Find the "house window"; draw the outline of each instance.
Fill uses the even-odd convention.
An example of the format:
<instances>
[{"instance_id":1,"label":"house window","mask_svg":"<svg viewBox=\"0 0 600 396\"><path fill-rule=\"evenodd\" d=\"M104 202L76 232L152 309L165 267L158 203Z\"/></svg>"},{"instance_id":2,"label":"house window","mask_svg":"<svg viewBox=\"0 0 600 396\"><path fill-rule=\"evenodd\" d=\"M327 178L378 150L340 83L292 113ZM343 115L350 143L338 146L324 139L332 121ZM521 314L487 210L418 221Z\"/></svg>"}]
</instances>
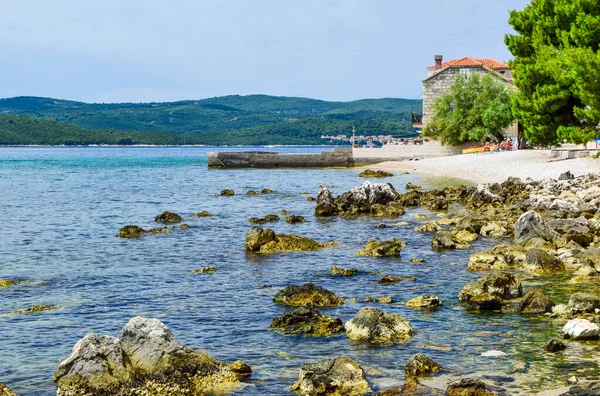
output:
<instances>
[{"instance_id":1,"label":"house window","mask_svg":"<svg viewBox=\"0 0 600 396\"><path fill-rule=\"evenodd\" d=\"M467 68L461 68L460 71L461 74L470 75L472 71L471 69Z\"/></svg>"}]
</instances>

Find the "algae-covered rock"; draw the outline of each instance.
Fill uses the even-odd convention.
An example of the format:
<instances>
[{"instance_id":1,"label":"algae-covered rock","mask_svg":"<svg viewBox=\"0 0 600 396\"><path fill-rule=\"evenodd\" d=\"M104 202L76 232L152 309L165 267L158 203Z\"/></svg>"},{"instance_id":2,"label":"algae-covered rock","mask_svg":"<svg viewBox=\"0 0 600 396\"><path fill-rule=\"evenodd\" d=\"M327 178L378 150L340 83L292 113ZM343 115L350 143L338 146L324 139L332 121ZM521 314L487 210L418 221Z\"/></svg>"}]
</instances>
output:
<instances>
[{"instance_id":1,"label":"algae-covered rock","mask_svg":"<svg viewBox=\"0 0 600 396\"><path fill-rule=\"evenodd\" d=\"M397 277L389 275L385 275L387 276L384 276L378 280L378 283L383 284L395 283L405 281L415 281L416 277L415 276L409 277Z\"/></svg>"},{"instance_id":2,"label":"algae-covered rock","mask_svg":"<svg viewBox=\"0 0 600 396\"><path fill-rule=\"evenodd\" d=\"M304 395L361 395L371 391L368 383L367 383L364 369L352 359L342 356L336 358L324 360L312 363L305 363L301 365L299 379L291 386L291 390Z\"/></svg>"},{"instance_id":3,"label":"algae-covered rock","mask_svg":"<svg viewBox=\"0 0 600 396\"><path fill-rule=\"evenodd\" d=\"M153 219L157 222L172 223L177 223L183 221L182 217L176 213L168 211L166 211L161 214L157 216Z\"/></svg>"},{"instance_id":4,"label":"algae-covered rock","mask_svg":"<svg viewBox=\"0 0 600 396\"><path fill-rule=\"evenodd\" d=\"M15 393L10 390L8 386L7 386L3 383L0 382L0 396L17 396Z\"/></svg>"},{"instance_id":5,"label":"algae-covered rock","mask_svg":"<svg viewBox=\"0 0 600 396\"><path fill-rule=\"evenodd\" d=\"M103 394L126 396L133 395L197 394L218 393L229 390L239 385L238 376L229 365L214 359L206 353L192 350L177 341L170 330L159 320L140 317L133 317L123 329L121 339L108 336L87 335L75 345L70 355L59 363L54 375L58 388L57 394L61 396L87 395L92 396Z\"/></svg>"},{"instance_id":6,"label":"algae-covered rock","mask_svg":"<svg viewBox=\"0 0 600 396\"><path fill-rule=\"evenodd\" d=\"M267 222L264 218L252 217L247 221L253 224L266 224Z\"/></svg>"},{"instance_id":7,"label":"algae-covered rock","mask_svg":"<svg viewBox=\"0 0 600 396\"><path fill-rule=\"evenodd\" d=\"M487 223L481 227L480 231L479 231L482 236L496 237L497 238L507 236L508 231L504 224L500 222L496 221L492 221Z\"/></svg>"},{"instance_id":8,"label":"algae-covered rock","mask_svg":"<svg viewBox=\"0 0 600 396\"><path fill-rule=\"evenodd\" d=\"M417 377L434 374L444 369L442 366L428 357L422 354L417 354L412 356L406 364L404 370L406 377Z\"/></svg>"},{"instance_id":9,"label":"algae-covered rock","mask_svg":"<svg viewBox=\"0 0 600 396\"><path fill-rule=\"evenodd\" d=\"M470 256L467 270L471 271L498 270L504 270L514 268L525 260L527 252L525 248L520 245L514 244L500 244L489 250L475 253Z\"/></svg>"},{"instance_id":10,"label":"algae-covered rock","mask_svg":"<svg viewBox=\"0 0 600 396\"><path fill-rule=\"evenodd\" d=\"M275 232L270 229L265 229L255 226L257 227L253 227L247 232L245 246L246 250L255 251L259 251L263 245L275 240L276 236Z\"/></svg>"},{"instance_id":11,"label":"algae-covered rock","mask_svg":"<svg viewBox=\"0 0 600 396\"><path fill-rule=\"evenodd\" d=\"M192 274L210 274L215 273L215 271L214 267L210 266L209 266L198 269L190 270L189 272Z\"/></svg>"},{"instance_id":12,"label":"algae-covered rock","mask_svg":"<svg viewBox=\"0 0 600 396\"><path fill-rule=\"evenodd\" d=\"M564 272L566 268L564 263L544 250L540 249L532 248L527 253L523 269L527 272L538 274L551 274Z\"/></svg>"},{"instance_id":13,"label":"algae-covered rock","mask_svg":"<svg viewBox=\"0 0 600 396\"><path fill-rule=\"evenodd\" d=\"M382 257L399 257L401 249L405 247L406 243L396 238L391 239L393 240L384 241L370 240L364 244L364 249L357 252L356 254L359 256Z\"/></svg>"},{"instance_id":14,"label":"algae-covered rock","mask_svg":"<svg viewBox=\"0 0 600 396\"><path fill-rule=\"evenodd\" d=\"M415 232L421 232L425 233L432 232L436 232L442 230L442 228L438 223L438 222L434 220L431 220L426 222L420 226L416 226L414 229Z\"/></svg>"},{"instance_id":15,"label":"algae-covered rock","mask_svg":"<svg viewBox=\"0 0 600 396\"><path fill-rule=\"evenodd\" d=\"M359 174L359 177L368 178L377 178L390 177L394 176L392 173L381 170L374 170L368 169L366 170L365 170Z\"/></svg>"},{"instance_id":16,"label":"algae-covered rock","mask_svg":"<svg viewBox=\"0 0 600 396\"><path fill-rule=\"evenodd\" d=\"M0 288L3 288L13 286L17 284L13 281L9 279L0 279Z\"/></svg>"},{"instance_id":17,"label":"algae-covered rock","mask_svg":"<svg viewBox=\"0 0 600 396\"><path fill-rule=\"evenodd\" d=\"M274 190L266 188L264 188L260 190L260 194L274 194L275 192Z\"/></svg>"},{"instance_id":18,"label":"algae-covered rock","mask_svg":"<svg viewBox=\"0 0 600 396\"><path fill-rule=\"evenodd\" d=\"M421 221L426 220L428 219L427 215L421 213L417 213L416 215L415 213L415 220Z\"/></svg>"},{"instance_id":19,"label":"algae-covered rock","mask_svg":"<svg viewBox=\"0 0 600 396\"><path fill-rule=\"evenodd\" d=\"M257 192L253 190L248 190L250 191L247 191L246 195L247 195L251 196L259 194Z\"/></svg>"},{"instance_id":20,"label":"algae-covered rock","mask_svg":"<svg viewBox=\"0 0 600 396\"><path fill-rule=\"evenodd\" d=\"M231 196L235 195L235 194L234 190L228 189L224 189L226 190L222 190L220 193L221 196Z\"/></svg>"},{"instance_id":21,"label":"algae-covered rock","mask_svg":"<svg viewBox=\"0 0 600 396\"><path fill-rule=\"evenodd\" d=\"M285 333L292 334L300 334L312 336L326 336L341 332L344 328L344 324L339 318L335 318L323 315L314 309L309 307L300 307L292 311L286 313L279 317L273 319L271 323L270 328L279 330Z\"/></svg>"},{"instance_id":22,"label":"algae-covered rock","mask_svg":"<svg viewBox=\"0 0 600 396\"><path fill-rule=\"evenodd\" d=\"M425 263L426 261L425 259L421 258L411 258L410 261L412 263Z\"/></svg>"},{"instance_id":23,"label":"algae-covered rock","mask_svg":"<svg viewBox=\"0 0 600 396\"><path fill-rule=\"evenodd\" d=\"M486 293L504 300L517 298L522 296L522 285L513 275L507 272L499 272L489 274L478 280L465 285L458 295L458 299L461 301L468 302L475 296L482 295Z\"/></svg>"},{"instance_id":24,"label":"algae-covered rock","mask_svg":"<svg viewBox=\"0 0 600 396\"><path fill-rule=\"evenodd\" d=\"M551 338L544 346L544 350L548 351L549 352L558 352L562 350L566 349L566 347L564 343L560 340L555 338Z\"/></svg>"},{"instance_id":25,"label":"algae-covered rock","mask_svg":"<svg viewBox=\"0 0 600 396\"><path fill-rule=\"evenodd\" d=\"M469 244L459 240L453 233L446 231L438 231L434 236L431 243L432 248L439 250L444 250L462 248L467 248L470 246Z\"/></svg>"},{"instance_id":26,"label":"algae-covered rock","mask_svg":"<svg viewBox=\"0 0 600 396\"><path fill-rule=\"evenodd\" d=\"M372 216L378 217L395 218L401 216L405 214L405 209L401 205L397 203L392 201L384 205L382 204L375 204L371 205L368 212L365 211L364 213L367 213Z\"/></svg>"},{"instance_id":27,"label":"algae-covered rock","mask_svg":"<svg viewBox=\"0 0 600 396\"><path fill-rule=\"evenodd\" d=\"M501 310L503 305L503 300L497 296L489 293L481 293L483 294L478 294L472 297L466 302L470 308L478 310L486 311L490 311Z\"/></svg>"},{"instance_id":28,"label":"algae-covered rock","mask_svg":"<svg viewBox=\"0 0 600 396\"><path fill-rule=\"evenodd\" d=\"M332 216L337 215L339 211L337 205L331 192L327 188L323 188L319 193L316 200L317 204L315 210L315 215L321 217Z\"/></svg>"},{"instance_id":29,"label":"algae-covered rock","mask_svg":"<svg viewBox=\"0 0 600 396\"><path fill-rule=\"evenodd\" d=\"M354 275L358 273L358 270L354 268L342 268L334 265L331 269L331 275L338 276L350 276Z\"/></svg>"},{"instance_id":30,"label":"algae-covered rock","mask_svg":"<svg viewBox=\"0 0 600 396\"><path fill-rule=\"evenodd\" d=\"M526 292L523 297L520 303L519 308L519 312L524 313L541 314L552 311L552 307L555 305L553 301L539 290L538 289L534 289Z\"/></svg>"},{"instance_id":31,"label":"algae-covered rock","mask_svg":"<svg viewBox=\"0 0 600 396\"><path fill-rule=\"evenodd\" d=\"M343 305L343 299L342 299L330 291L319 286L310 283L299 286L293 285L285 288L278 292L273 299L274 303L290 306L321 307L331 307Z\"/></svg>"},{"instance_id":32,"label":"algae-covered rock","mask_svg":"<svg viewBox=\"0 0 600 396\"><path fill-rule=\"evenodd\" d=\"M573 313L593 313L600 309L600 297L594 294L588 293L583 293L579 292L572 295L568 303L568 308L570 308Z\"/></svg>"},{"instance_id":33,"label":"algae-covered rock","mask_svg":"<svg viewBox=\"0 0 600 396\"><path fill-rule=\"evenodd\" d=\"M205 210L191 215L193 217L210 217L215 216L209 212Z\"/></svg>"},{"instance_id":34,"label":"algae-covered rock","mask_svg":"<svg viewBox=\"0 0 600 396\"><path fill-rule=\"evenodd\" d=\"M486 385L480 380L476 378L465 378L453 382L449 384L446 390L446 396L492 396L495 394L488 390Z\"/></svg>"},{"instance_id":35,"label":"algae-covered rock","mask_svg":"<svg viewBox=\"0 0 600 396\"><path fill-rule=\"evenodd\" d=\"M239 378L245 378L250 376L253 374L253 370L251 368L246 362L239 360L236 361L229 365L229 369Z\"/></svg>"},{"instance_id":36,"label":"algae-covered rock","mask_svg":"<svg viewBox=\"0 0 600 396\"><path fill-rule=\"evenodd\" d=\"M62 308L63 307L56 306L36 305L24 309L18 310L11 312L11 314L31 314L40 312L58 310Z\"/></svg>"},{"instance_id":37,"label":"algae-covered rock","mask_svg":"<svg viewBox=\"0 0 600 396\"><path fill-rule=\"evenodd\" d=\"M422 188L421 186L414 184L410 182L408 182L405 187L406 190L421 190Z\"/></svg>"},{"instance_id":38,"label":"algae-covered rock","mask_svg":"<svg viewBox=\"0 0 600 396\"><path fill-rule=\"evenodd\" d=\"M138 226L132 225L127 225L120 229L119 234L120 238L137 238L147 233L145 230Z\"/></svg>"},{"instance_id":39,"label":"algae-covered rock","mask_svg":"<svg viewBox=\"0 0 600 396\"><path fill-rule=\"evenodd\" d=\"M262 217L268 222L273 222L280 221L280 217L278 215L274 214L269 214Z\"/></svg>"},{"instance_id":40,"label":"algae-covered rock","mask_svg":"<svg viewBox=\"0 0 600 396\"><path fill-rule=\"evenodd\" d=\"M474 241L478 239L478 234L470 231L466 229L457 229L452 231L452 233L455 239L458 243L457 245L467 245Z\"/></svg>"},{"instance_id":41,"label":"algae-covered rock","mask_svg":"<svg viewBox=\"0 0 600 396\"><path fill-rule=\"evenodd\" d=\"M347 336L352 340L359 341L363 341L375 344L398 343L407 341L413 336L414 332L408 320L398 315L386 313L375 308L371 308L367 307L360 310L355 317L348 321L345 325Z\"/></svg>"},{"instance_id":42,"label":"algae-covered rock","mask_svg":"<svg viewBox=\"0 0 600 396\"><path fill-rule=\"evenodd\" d=\"M305 223L306 221L306 220L303 216L295 215L285 216L285 221L290 224Z\"/></svg>"},{"instance_id":43,"label":"algae-covered rock","mask_svg":"<svg viewBox=\"0 0 600 396\"><path fill-rule=\"evenodd\" d=\"M442 306L442 302L440 298L432 294L423 294L423 295L415 297L409 300L406 304L407 307L421 309L437 309Z\"/></svg>"},{"instance_id":44,"label":"algae-covered rock","mask_svg":"<svg viewBox=\"0 0 600 396\"><path fill-rule=\"evenodd\" d=\"M280 252L301 251L312 251L335 245L335 242L320 243L309 238L295 235L296 234L277 234L274 240L260 246L259 253L263 254L267 254Z\"/></svg>"}]
</instances>

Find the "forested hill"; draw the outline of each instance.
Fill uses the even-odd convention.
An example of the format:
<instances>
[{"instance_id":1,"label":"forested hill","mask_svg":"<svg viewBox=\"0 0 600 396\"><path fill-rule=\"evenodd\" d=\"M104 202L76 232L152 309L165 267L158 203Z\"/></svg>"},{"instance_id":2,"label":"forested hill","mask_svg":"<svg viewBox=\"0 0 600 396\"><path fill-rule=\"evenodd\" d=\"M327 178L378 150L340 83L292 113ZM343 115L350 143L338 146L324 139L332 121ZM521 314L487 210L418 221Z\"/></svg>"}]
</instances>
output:
<instances>
[{"instance_id":1,"label":"forested hill","mask_svg":"<svg viewBox=\"0 0 600 396\"><path fill-rule=\"evenodd\" d=\"M205 144L322 144L321 135L350 134L354 125L359 134L370 135L391 134L397 136L408 136L412 134L410 115L413 104L413 100L388 98L382 99L367 99L349 102L331 102L304 98L278 97L263 95L239 96L235 95L198 100L158 103L91 104L80 102L38 97L20 97L0 99L0 113L10 114L50 120L73 125L90 130L110 130L166 133L184 135Z\"/></svg>"}]
</instances>

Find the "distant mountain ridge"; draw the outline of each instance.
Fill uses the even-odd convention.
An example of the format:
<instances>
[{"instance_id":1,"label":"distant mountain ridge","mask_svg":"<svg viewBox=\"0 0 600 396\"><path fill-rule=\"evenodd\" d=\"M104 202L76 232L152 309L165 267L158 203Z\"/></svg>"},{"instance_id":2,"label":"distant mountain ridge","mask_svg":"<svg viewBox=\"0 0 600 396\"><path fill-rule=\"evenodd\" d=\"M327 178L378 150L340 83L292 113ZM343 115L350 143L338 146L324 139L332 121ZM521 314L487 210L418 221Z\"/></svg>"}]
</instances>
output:
<instances>
[{"instance_id":1,"label":"distant mountain ridge","mask_svg":"<svg viewBox=\"0 0 600 396\"><path fill-rule=\"evenodd\" d=\"M19 97L0 99L0 113L55 121L90 130L112 130L142 132L159 132L186 136L195 141L206 144L322 144L321 135L350 134L353 125L361 134L370 135L390 134L398 136L412 136L413 132L410 123L410 115L413 105L413 100L392 98L376 99L365 99L348 102L332 102L314 99L263 95L232 95L205 99L154 103L121 103L101 104L40 97Z\"/></svg>"}]
</instances>

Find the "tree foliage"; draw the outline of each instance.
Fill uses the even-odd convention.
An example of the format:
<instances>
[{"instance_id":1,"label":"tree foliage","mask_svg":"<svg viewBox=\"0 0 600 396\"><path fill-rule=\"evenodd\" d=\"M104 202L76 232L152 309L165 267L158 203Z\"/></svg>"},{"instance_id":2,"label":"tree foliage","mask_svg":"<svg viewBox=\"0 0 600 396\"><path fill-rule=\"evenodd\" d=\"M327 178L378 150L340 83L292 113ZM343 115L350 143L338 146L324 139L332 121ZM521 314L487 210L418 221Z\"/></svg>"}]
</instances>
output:
<instances>
[{"instance_id":1,"label":"tree foliage","mask_svg":"<svg viewBox=\"0 0 600 396\"><path fill-rule=\"evenodd\" d=\"M509 22L517 33L505 35L505 41L515 58L510 62L518 92L514 97L514 113L524 127L526 137L531 143L545 146L554 144L564 139L574 143L585 143L597 135L600 118L600 73L599 69L600 57L599 51L600 41L600 2L596 0L533 0L523 11L511 11Z\"/></svg>"},{"instance_id":2,"label":"tree foliage","mask_svg":"<svg viewBox=\"0 0 600 396\"><path fill-rule=\"evenodd\" d=\"M514 120L511 108L511 94L505 83L501 82L500 78L491 74L487 74L482 77L477 74L459 74L456 80L446 93L438 98L434 105L434 118L425 126L424 135L438 139L444 144L458 145L469 142L477 142L482 141L491 136L499 137L502 130L508 127Z\"/></svg>"}]
</instances>

